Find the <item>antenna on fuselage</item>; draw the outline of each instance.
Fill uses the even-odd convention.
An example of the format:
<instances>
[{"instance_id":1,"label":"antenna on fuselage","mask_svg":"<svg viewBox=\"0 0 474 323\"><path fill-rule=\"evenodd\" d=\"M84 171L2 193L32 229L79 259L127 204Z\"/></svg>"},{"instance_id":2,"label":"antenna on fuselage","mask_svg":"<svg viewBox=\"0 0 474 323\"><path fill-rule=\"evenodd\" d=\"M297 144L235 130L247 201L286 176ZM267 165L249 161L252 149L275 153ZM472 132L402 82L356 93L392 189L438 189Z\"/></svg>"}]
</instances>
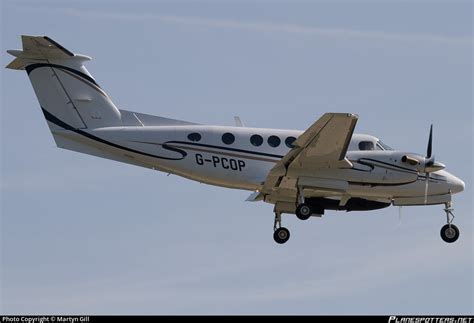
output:
<instances>
[{"instance_id":1,"label":"antenna on fuselage","mask_svg":"<svg viewBox=\"0 0 474 323\"><path fill-rule=\"evenodd\" d=\"M234 116L234 120L236 128L237 127L244 127L244 125L239 116Z\"/></svg>"}]
</instances>

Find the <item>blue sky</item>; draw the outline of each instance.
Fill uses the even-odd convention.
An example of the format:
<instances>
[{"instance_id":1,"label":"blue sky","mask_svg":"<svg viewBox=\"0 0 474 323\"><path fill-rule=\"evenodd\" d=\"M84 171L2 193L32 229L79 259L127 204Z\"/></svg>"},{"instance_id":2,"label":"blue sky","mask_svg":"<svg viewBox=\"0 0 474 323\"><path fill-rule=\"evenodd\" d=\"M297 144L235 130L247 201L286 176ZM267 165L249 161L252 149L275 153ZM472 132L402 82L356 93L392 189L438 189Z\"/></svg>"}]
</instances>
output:
<instances>
[{"instance_id":1,"label":"blue sky","mask_svg":"<svg viewBox=\"0 0 474 323\"><path fill-rule=\"evenodd\" d=\"M2 69L1 150L1 313L188 314L370 314L385 313L442 314L474 312L474 277L472 191L473 150L472 3L453 1L370 2L198 1L191 2L41 1L0 1L3 67L12 59L4 50L21 48L20 34L47 35L72 51L94 57L86 67L120 108L211 124L233 124L233 115L239 115L247 126L298 129L305 129L326 111L357 113L360 118L355 132L373 134L395 148L424 153L430 124L435 123L434 152L438 160L448 165L447 170L466 181L466 191L454 197L455 223L461 230L460 240L450 246L441 241L438 230L446 223L442 206L403 208L401 224L397 207L369 212L327 212L323 218L303 222L288 214L282 219L293 235L286 245L276 245L272 238L273 217L271 204L245 202L248 192L208 186L158 172L56 149L25 73Z\"/></svg>"}]
</instances>

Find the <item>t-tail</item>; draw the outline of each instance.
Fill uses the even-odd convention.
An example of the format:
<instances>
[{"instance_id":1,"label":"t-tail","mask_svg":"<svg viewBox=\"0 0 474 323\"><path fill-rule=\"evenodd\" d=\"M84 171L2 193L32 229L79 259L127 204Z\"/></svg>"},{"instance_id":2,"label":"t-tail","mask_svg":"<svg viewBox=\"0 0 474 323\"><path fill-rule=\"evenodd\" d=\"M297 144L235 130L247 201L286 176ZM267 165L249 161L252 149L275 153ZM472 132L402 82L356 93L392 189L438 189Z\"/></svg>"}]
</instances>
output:
<instances>
[{"instance_id":1,"label":"t-tail","mask_svg":"<svg viewBox=\"0 0 474 323\"><path fill-rule=\"evenodd\" d=\"M42 110L57 146L61 148L141 166L152 168L159 167L148 159L156 156L137 150L136 143L126 142L120 142L117 137L107 137L112 131L124 127L168 126L191 125L189 122L118 109L107 94L98 84L84 66L85 62L90 61L90 57L73 53L50 38L45 36L22 36L23 50L8 50L7 52L16 58L5 67L10 69L26 71L33 87ZM107 127L109 131L101 131Z\"/></svg>"},{"instance_id":2,"label":"t-tail","mask_svg":"<svg viewBox=\"0 0 474 323\"><path fill-rule=\"evenodd\" d=\"M23 50L8 50L7 52L17 58L5 67L17 70L26 70L39 102L49 126L54 136L55 130L66 129L91 129L122 125L121 112L113 103L108 95L97 83L84 66L85 61L90 61L90 57L73 53L46 36L28 36L22 35Z\"/></svg>"}]
</instances>

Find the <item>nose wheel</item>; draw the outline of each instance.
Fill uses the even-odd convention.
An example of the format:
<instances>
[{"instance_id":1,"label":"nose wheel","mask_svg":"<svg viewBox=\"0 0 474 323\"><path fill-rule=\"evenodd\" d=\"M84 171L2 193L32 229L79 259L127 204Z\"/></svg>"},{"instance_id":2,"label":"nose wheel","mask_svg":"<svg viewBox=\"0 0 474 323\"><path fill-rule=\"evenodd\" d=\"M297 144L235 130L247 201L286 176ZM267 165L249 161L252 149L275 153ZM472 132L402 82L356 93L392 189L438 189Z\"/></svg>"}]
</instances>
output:
<instances>
[{"instance_id":1,"label":"nose wheel","mask_svg":"<svg viewBox=\"0 0 474 323\"><path fill-rule=\"evenodd\" d=\"M290 233L288 229L284 227L281 226L281 213L277 212L275 212L274 231L273 237L276 243L280 244L284 244L288 241L290 237Z\"/></svg>"},{"instance_id":2,"label":"nose wheel","mask_svg":"<svg viewBox=\"0 0 474 323\"><path fill-rule=\"evenodd\" d=\"M460 233L459 229L453 224L452 223L454 219L453 209L451 203L449 202L450 203L446 203L446 206L444 210L446 213L447 220L447 224L442 227L440 233L442 240L448 243L452 243L456 241L459 237Z\"/></svg>"},{"instance_id":3,"label":"nose wheel","mask_svg":"<svg viewBox=\"0 0 474 323\"><path fill-rule=\"evenodd\" d=\"M441 237L444 241L448 243L452 243L456 241L458 239L459 235L459 230L455 225L451 224L445 224L441 229L440 233Z\"/></svg>"}]
</instances>

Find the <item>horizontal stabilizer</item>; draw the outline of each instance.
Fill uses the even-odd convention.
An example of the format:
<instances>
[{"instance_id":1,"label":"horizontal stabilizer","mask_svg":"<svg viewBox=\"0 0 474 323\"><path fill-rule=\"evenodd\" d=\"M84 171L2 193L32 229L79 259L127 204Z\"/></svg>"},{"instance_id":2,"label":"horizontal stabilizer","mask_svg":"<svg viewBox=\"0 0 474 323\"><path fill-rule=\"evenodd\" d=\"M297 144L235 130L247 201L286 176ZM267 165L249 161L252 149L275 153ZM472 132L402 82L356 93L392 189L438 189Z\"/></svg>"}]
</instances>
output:
<instances>
[{"instance_id":1,"label":"horizontal stabilizer","mask_svg":"<svg viewBox=\"0 0 474 323\"><path fill-rule=\"evenodd\" d=\"M17 58L6 66L6 68L20 70L24 69L25 65L32 62L32 61L51 60L78 59L82 61L90 60L91 58L87 56L75 54L65 48L47 36L32 36L22 35L22 42L23 50L7 50L8 53Z\"/></svg>"}]
</instances>

